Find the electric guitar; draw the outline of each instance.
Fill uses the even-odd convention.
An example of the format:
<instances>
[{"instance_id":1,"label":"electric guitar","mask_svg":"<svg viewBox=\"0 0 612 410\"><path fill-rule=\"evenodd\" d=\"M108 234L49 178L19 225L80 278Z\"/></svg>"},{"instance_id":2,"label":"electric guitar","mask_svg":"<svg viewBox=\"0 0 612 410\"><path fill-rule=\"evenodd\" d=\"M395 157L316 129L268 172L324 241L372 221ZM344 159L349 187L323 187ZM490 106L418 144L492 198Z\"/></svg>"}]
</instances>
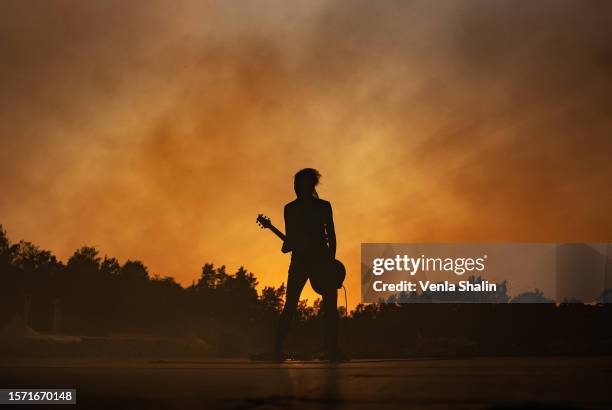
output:
<instances>
[{"instance_id":1,"label":"electric guitar","mask_svg":"<svg viewBox=\"0 0 612 410\"><path fill-rule=\"evenodd\" d=\"M311 285L316 292L321 295L327 291L342 288L344 280L346 276L346 270L343 264L338 259L322 261L313 272L308 272ZM283 241L287 240L285 234L273 225L270 218L262 214L259 214L256 220L257 224L263 229L269 229L278 237Z\"/></svg>"}]
</instances>

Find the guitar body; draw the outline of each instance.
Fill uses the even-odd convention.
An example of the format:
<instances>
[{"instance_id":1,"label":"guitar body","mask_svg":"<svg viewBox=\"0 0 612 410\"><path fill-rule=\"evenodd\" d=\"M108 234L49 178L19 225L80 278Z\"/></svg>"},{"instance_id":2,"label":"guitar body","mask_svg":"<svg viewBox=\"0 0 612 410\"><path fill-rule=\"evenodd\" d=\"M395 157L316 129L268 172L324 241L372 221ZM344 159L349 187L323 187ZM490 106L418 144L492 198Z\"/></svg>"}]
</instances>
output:
<instances>
[{"instance_id":1,"label":"guitar body","mask_svg":"<svg viewBox=\"0 0 612 410\"><path fill-rule=\"evenodd\" d=\"M311 285L314 291L321 295L324 293L342 288L346 275L346 270L343 264L338 259L332 260L325 256L313 255L307 262L307 268ZM282 240L285 241L285 235L272 224L270 218L263 215L259 214L256 221L262 228L269 229Z\"/></svg>"},{"instance_id":2,"label":"guitar body","mask_svg":"<svg viewBox=\"0 0 612 410\"><path fill-rule=\"evenodd\" d=\"M342 262L336 259L334 261L327 259L320 263L315 263L311 270L313 271L309 273L309 279L312 287L318 294L322 295L327 292L336 290L342 288L344 280L346 276L346 270Z\"/></svg>"}]
</instances>

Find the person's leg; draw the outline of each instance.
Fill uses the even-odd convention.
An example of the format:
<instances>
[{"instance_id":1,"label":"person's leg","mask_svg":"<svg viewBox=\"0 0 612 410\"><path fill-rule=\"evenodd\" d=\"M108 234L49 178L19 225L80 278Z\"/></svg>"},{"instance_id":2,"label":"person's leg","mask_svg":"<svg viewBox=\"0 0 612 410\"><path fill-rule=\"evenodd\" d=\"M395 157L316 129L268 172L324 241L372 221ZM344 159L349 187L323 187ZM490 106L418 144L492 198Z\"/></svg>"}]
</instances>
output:
<instances>
[{"instance_id":1,"label":"person's leg","mask_svg":"<svg viewBox=\"0 0 612 410\"><path fill-rule=\"evenodd\" d=\"M338 351L338 324L339 320L337 306L337 290L335 289L327 292L323 295L322 304L324 319L326 347L331 356Z\"/></svg>"},{"instance_id":2,"label":"person's leg","mask_svg":"<svg viewBox=\"0 0 612 410\"><path fill-rule=\"evenodd\" d=\"M289 271L284 308L279 319L276 337L275 348L275 354L282 354L283 346L286 338L288 334L290 325L298 304L300 295L307 279L307 275L304 269L292 262Z\"/></svg>"}]
</instances>

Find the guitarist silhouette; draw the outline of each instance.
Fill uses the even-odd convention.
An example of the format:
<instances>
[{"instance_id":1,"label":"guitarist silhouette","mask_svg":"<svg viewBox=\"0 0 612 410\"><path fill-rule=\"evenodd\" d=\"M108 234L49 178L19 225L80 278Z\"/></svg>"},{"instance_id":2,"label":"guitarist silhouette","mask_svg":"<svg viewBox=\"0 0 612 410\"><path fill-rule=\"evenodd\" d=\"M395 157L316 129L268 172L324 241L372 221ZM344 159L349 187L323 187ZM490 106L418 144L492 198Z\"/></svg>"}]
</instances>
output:
<instances>
[{"instance_id":1,"label":"guitarist silhouette","mask_svg":"<svg viewBox=\"0 0 612 410\"><path fill-rule=\"evenodd\" d=\"M285 231L285 239L282 246L282 253L292 252L289 269L285 304L279 320L276 338L274 354L275 359L280 361L284 359L283 346L304 285L309 278L317 291L321 294L325 328L325 347L329 354L330 360L343 360L338 344L337 284L328 285L312 279L325 277L321 274L335 262L336 246L336 239L331 204L319 198L315 188L321 176L317 169L305 168L296 173L294 179L294 188L297 198L284 207Z\"/></svg>"}]
</instances>

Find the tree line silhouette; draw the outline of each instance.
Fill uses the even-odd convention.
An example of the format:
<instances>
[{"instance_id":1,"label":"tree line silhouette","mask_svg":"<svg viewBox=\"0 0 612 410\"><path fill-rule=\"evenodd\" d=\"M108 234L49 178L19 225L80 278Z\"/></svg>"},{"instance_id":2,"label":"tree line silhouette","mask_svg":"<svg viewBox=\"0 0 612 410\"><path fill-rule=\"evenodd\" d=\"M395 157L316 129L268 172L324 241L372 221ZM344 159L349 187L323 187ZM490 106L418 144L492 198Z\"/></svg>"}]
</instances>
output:
<instances>
[{"instance_id":1,"label":"tree line silhouette","mask_svg":"<svg viewBox=\"0 0 612 410\"><path fill-rule=\"evenodd\" d=\"M249 356L270 349L285 293L284 285L277 287L265 286L259 292L257 277L243 266L228 274L226 267L205 263L198 279L185 288L172 278L152 275L140 260L128 260L122 264L115 258L101 255L95 247L81 246L64 264L51 252L26 241L12 243L0 224L0 328L17 314L23 315L24 300L29 300L28 325L38 332L84 336L100 341L118 334L144 334L173 337L192 335L205 343L207 354L218 356ZM528 304L499 303L495 304L399 303L396 298L385 303L360 304L349 314L341 307L341 342L347 351L357 357L401 357L418 355L497 354L574 354L609 353L612 345L612 311L607 303L595 305L542 303ZM305 299L299 302L295 326L286 346L297 357L312 357L322 345L320 303L318 299L310 306ZM61 327L54 329L54 316L60 305ZM537 290L518 298L544 297ZM504 293L498 297L509 299Z\"/></svg>"}]
</instances>

